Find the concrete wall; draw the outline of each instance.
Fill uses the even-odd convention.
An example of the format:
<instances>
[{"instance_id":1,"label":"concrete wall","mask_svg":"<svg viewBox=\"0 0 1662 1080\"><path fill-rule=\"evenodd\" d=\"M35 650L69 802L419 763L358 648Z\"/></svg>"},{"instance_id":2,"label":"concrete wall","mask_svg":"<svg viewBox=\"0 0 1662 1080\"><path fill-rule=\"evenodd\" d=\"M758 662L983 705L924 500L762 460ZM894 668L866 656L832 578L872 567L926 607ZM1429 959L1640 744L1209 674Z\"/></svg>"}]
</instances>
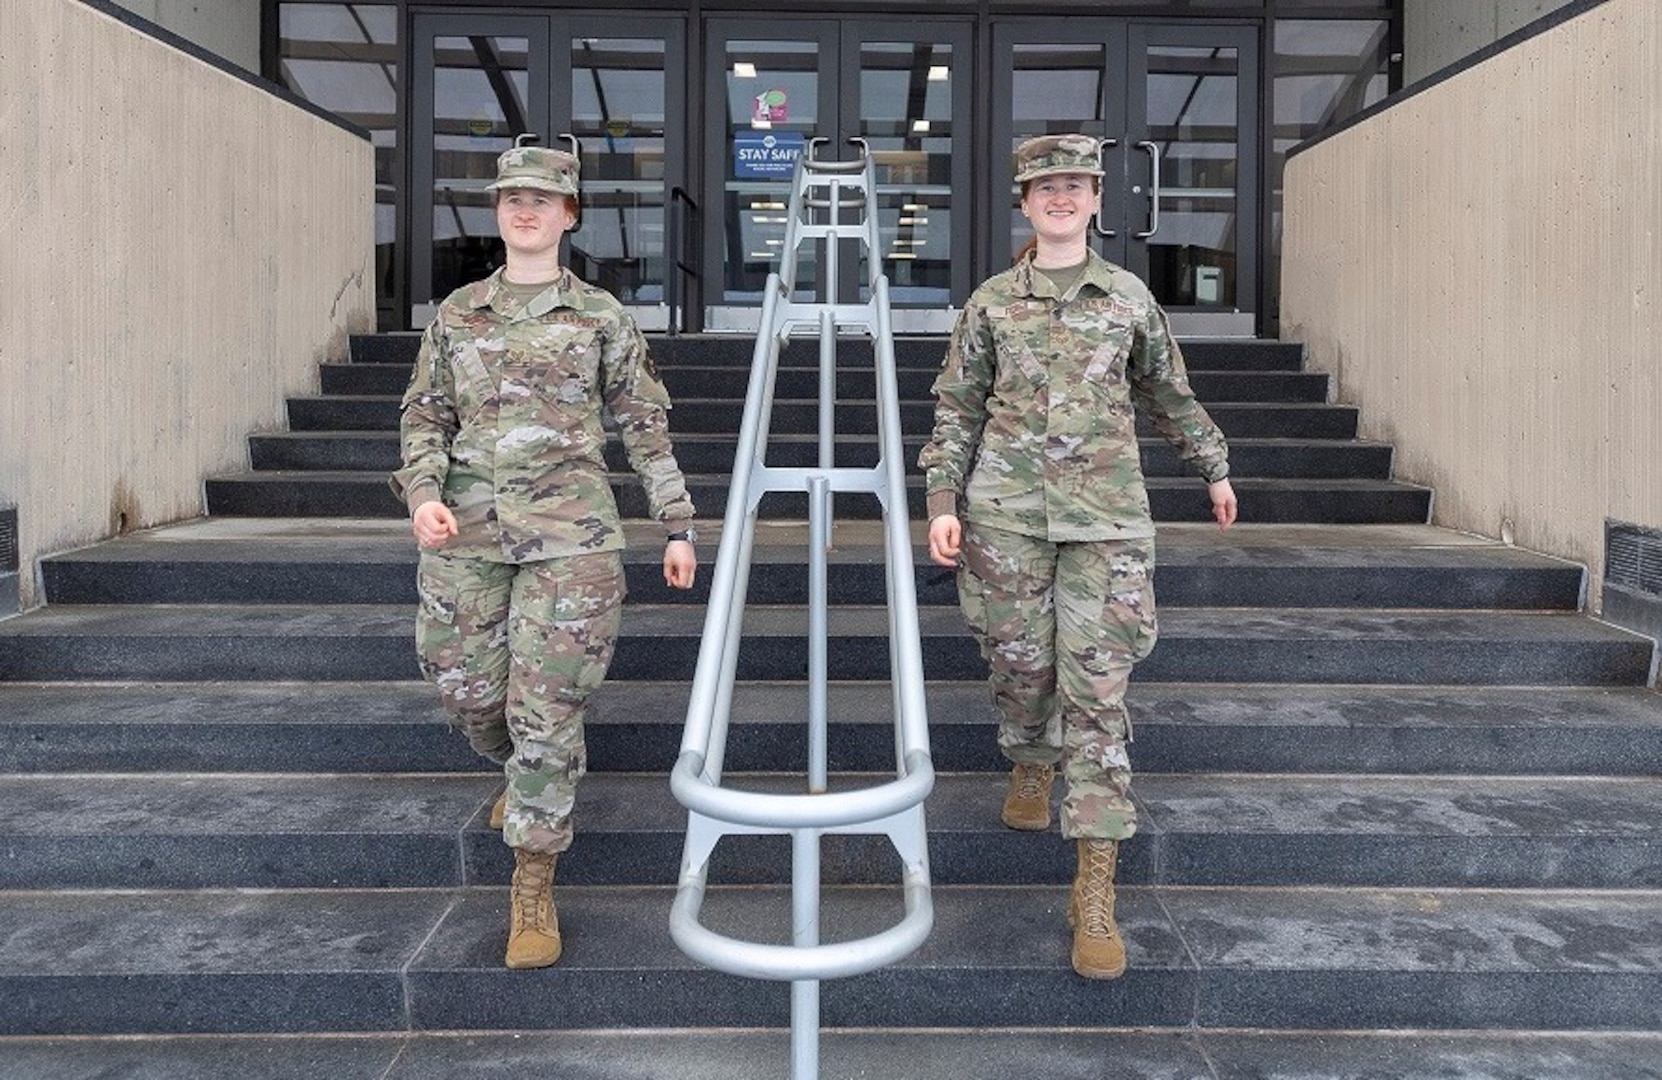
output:
<instances>
[{"instance_id":1,"label":"concrete wall","mask_svg":"<svg viewBox=\"0 0 1662 1080\"><path fill-rule=\"evenodd\" d=\"M1572 0L1405 0L1403 21L1405 86L1456 62L1545 15L1567 4Z\"/></svg>"},{"instance_id":2,"label":"concrete wall","mask_svg":"<svg viewBox=\"0 0 1662 1080\"><path fill-rule=\"evenodd\" d=\"M260 0L111 0L116 4L253 73L260 71Z\"/></svg>"},{"instance_id":3,"label":"concrete wall","mask_svg":"<svg viewBox=\"0 0 1662 1080\"><path fill-rule=\"evenodd\" d=\"M348 332L373 330L372 155L368 142L76 0L0 2L0 209L7 233L0 254L0 501L18 504L24 606L39 602L34 559L131 529L200 515L204 476L246 468L249 432L282 428L285 395L315 389L319 361L345 354Z\"/></svg>"},{"instance_id":4,"label":"concrete wall","mask_svg":"<svg viewBox=\"0 0 1662 1080\"><path fill-rule=\"evenodd\" d=\"M1608 517L1662 529L1662 7L1653 0L1611 0L1292 157L1286 173L1283 336L1307 343L1314 366L1336 373L1339 398L1361 406L1362 435L1395 444L1398 476L1436 488L1436 522L1574 559L1602 577L1603 524Z\"/></svg>"}]
</instances>

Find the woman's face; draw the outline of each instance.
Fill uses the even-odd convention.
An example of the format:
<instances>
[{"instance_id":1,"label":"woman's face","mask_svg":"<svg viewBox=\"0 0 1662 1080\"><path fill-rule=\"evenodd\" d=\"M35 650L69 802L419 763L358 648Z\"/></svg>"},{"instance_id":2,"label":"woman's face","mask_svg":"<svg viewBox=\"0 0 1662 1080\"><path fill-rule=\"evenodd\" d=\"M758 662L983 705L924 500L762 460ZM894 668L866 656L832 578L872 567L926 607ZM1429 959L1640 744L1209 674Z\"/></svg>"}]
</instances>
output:
<instances>
[{"instance_id":1,"label":"woman's face","mask_svg":"<svg viewBox=\"0 0 1662 1080\"><path fill-rule=\"evenodd\" d=\"M535 189L511 188L501 191L496 206L496 219L500 235L511 252L524 256L540 256L557 249L563 235L573 222L567 195Z\"/></svg>"},{"instance_id":2,"label":"woman's face","mask_svg":"<svg viewBox=\"0 0 1662 1080\"><path fill-rule=\"evenodd\" d=\"M1059 173L1040 177L1029 182L1021 204L1022 210L1041 239L1057 242L1076 241L1083 236L1097 207L1098 197L1093 177L1082 173Z\"/></svg>"}]
</instances>

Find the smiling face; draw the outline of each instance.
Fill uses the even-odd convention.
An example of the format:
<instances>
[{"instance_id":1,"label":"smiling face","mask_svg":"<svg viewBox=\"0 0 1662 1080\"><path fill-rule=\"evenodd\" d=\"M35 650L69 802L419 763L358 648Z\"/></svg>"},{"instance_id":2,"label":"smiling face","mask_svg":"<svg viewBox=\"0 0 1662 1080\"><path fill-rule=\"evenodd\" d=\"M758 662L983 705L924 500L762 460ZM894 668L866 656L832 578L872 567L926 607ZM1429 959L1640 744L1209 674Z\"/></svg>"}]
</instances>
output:
<instances>
[{"instance_id":1,"label":"smiling face","mask_svg":"<svg viewBox=\"0 0 1662 1080\"><path fill-rule=\"evenodd\" d=\"M498 193L495 211L498 230L511 254L526 257L542 256L557 251L561 238L575 220L570 197L562 193L526 188L507 188Z\"/></svg>"},{"instance_id":2,"label":"smiling face","mask_svg":"<svg viewBox=\"0 0 1662 1080\"><path fill-rule=\"evenodd\" d=\"M1052 243L1078 242L1084 235L1099 201L1096 178L1083 173L1057 173L1038 177L1026 183L1021 203L1022 212L1031 221L1039 240Z\"/></svg>"}]
</instances>

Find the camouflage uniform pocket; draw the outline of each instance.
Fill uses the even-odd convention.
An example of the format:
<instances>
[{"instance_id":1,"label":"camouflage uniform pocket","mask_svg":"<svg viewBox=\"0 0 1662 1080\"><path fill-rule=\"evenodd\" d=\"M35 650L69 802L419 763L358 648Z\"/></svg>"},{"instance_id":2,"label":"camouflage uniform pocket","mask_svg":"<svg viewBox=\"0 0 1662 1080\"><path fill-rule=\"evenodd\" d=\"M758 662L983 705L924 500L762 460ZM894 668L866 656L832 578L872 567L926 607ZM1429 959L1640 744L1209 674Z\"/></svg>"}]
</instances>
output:
<instances>
[{"instance_id":1,"label":"camouflage uniform pocket","mask_svg":"<svg viewBox=\"0 0 1662 1080\"><path fill-rule=\"evenodd\" d=\"M1144 540L1108 544L1108 581L1103 614L1104 627L1115 640L1116 647L1124 650L1133 662L1142 660L1152 652L1157 640L1157 620L1152 570L1153 562L1153 544Z\"/></svg>"},{"instance_id":2,"label":"camouflage uniform pocket","mask_svg":"<svg viewBox=\"0 0 1662 1080\"><path fill-rule=\"evenodd\" d=\"M452 626L456 619L459 585L453 574L445 572L452 569L442 557L424 553L420 559L417 581L421 620Z\"/></svg>"}]
</instances>

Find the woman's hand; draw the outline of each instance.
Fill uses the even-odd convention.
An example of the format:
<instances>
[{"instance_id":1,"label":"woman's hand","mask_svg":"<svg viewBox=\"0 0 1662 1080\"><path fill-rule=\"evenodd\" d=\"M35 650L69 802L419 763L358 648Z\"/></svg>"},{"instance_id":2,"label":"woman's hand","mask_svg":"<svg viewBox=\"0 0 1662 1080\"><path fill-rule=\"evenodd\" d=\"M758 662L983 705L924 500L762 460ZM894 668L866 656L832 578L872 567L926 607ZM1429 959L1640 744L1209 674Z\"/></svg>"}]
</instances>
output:
<instances>
[{"instance_id":1,"label":"woman's hand","mask_svg":"<svg viewBox=\"0 0 1662 1080\"><path fill-rule=\"evenodd\" d=\"M1229 480L1225 478L1208 484L1208 494L1212 504L1213 517L1218 523L1220 530L1227 530L1236 520L1238 509L1236 497Z\"/></svg>"},{"instance_id":2,"label":"woman's hand","mask_svg":"<svg viewBox=\"0 0 1662 1080\"><path fill-rule=\"evenodd\" d=\"M663 559L664 579L669 586L679 589L690 589L694 582L697 565L696 549L693 543L685 540L671 540L666 543Z\"/></svg>"},{"instance_id":3,"label":"woman's hand","mask_svg":"<svg viewBox=\"0 0 1662 1080\"><path fill-rule=\"evenodd\" d=\"M962 537L962 526L957 516L953 514L941 514L930 520L928 534L930 555L933 561L942 566L955 567L959 556Z\"/></svg>"},{"instance_id":4,"label":"woman's hand","mask_svg":"<svg viewBox=\"0 0 1662 1080\"><path fill-rule=\"evenodd\" d=\"M459 530L453 512L440 500L429 500L418 507L412 515L412 531L420 547L427 549L435 549L442 546L447 539L456 535Z\"/></svg>"}]
</instances>

